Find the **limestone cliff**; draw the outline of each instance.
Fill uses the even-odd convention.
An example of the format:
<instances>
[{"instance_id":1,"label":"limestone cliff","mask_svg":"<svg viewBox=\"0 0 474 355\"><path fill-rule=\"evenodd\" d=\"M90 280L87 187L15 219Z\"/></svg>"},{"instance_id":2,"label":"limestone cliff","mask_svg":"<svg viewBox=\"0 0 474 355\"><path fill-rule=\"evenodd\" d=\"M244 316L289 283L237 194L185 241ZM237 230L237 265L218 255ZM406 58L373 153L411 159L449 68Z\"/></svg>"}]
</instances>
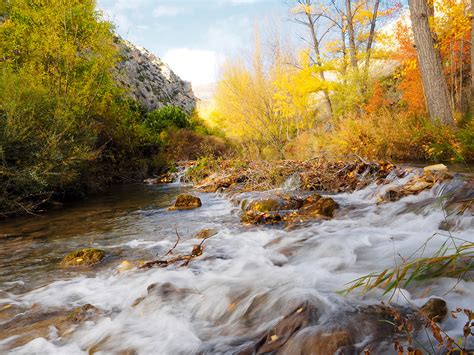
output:
<instances>
[{"instance_id":1,"label":"limestone cliff","mask_svg":"<svg viewBox=\"0 0 474 355\"><path fill-rule=\"evenodd\" d=\"M182 80L173 72L167 64L163 62L152 53L144 48L135 45L125 40L119 39L121 56L125 59L118 64L118 73L117 78L121 85L126 88L131 96L142 104L148 111L168 105L176 106L182 108L185 112L190 113L196 108L196 100L190 83Z\"/></svg>"}]
</instances>

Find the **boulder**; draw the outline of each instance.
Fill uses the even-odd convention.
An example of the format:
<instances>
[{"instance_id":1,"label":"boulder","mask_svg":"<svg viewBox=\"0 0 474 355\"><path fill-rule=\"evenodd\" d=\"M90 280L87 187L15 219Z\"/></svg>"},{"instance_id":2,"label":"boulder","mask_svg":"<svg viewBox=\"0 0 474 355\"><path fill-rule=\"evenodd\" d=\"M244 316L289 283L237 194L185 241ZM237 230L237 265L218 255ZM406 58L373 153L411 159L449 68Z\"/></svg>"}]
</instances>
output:
<instances>
[{"instance_id":1,"label":"boulder","mask_svg":"<svg viewBox=\"0 0 474 355\"><path fill-rule=\"evenodd\" d=\"M188 210L198 208L202 206L201 200L197 197L193 195L189 194L180 194L177 198L175 203L173 207L169 208L169 210Z\"/></svg>"},{"instance_id":2,"label":"boulder","mask_svg":"<svg viewBox=\"0 0 474 355\"><path fill-rule=\"evenodd\" d=\"M288 196L280 198L270 198L253 201L245 205L244 209L245 211L241 218L241 222L249 224L274 224L282 222L286 222L288 226L317 219L332 218L335 210L340 206L330 197L323 197L318 194L313 194L304 198Z\"/></svg>"},{"instance_id":3,"label":"boulder","mask_svg":"<svg viewBox=\"0 0 474 355\"><path fill-rule=\"evenodd\" d=\"M251 202L245 206L245 211L258 212L268 212L277 211L292 210L300 208L302 205L301 199L286 197L281 198L275 197L277 198L269 198L257 200Z\"/></svg>"},{"instance_id":4,"label":"boulder","mask_svg":"<svg viewBox=\"0 0 474 355\"><path fill-rule=\"evenodd\" d=\"M93 248L83 248L85 249L80 249L72 252L65 256L59 265L63 267L86 266L91 266L96 264L100 262L105 256L105 252L101 250Z\"/></svg>"}]
</instances>

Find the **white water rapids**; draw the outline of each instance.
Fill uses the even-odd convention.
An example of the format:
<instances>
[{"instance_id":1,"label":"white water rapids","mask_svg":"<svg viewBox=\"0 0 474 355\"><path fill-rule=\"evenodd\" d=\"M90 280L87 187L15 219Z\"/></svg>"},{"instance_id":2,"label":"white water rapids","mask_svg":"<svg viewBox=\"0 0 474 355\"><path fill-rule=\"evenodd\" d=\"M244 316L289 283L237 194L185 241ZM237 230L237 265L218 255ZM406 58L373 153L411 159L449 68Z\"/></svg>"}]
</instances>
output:
<instances>
[{"instance_id":1,"label":"white water rapids","mask_svg":"<svg viewBox=\"0 0 474 355\"><path fill-rule=\"evenodd\" d=\"M15 304L24 307L39 306L44 309L69 308L90 304L106 312L103 316L80 325L72 334L62 339L51 325L49 338L37 338L17 348L10 348L14 338L0 339L0 352L19 353L82 354L98 344L98 353L115 353L132 350L139 354L233 353L233 341L241 337L251 337L266 329L305 300L311 300L325 316L355 304L380 303L382 290L363 295L356 291L345 297L339 294L354 279L395 265L408 257L434 235L423 250L423 256L431 256L450 235L440 227L446 218L438 197L450 189L442 185L396 202L376 204L380 187L373 185L353 193L345 193L332 196L340 206L334 219L313 223L303 228L289 231L268 227L243 227L239 220L239 207L233 206L225 196L193 192L202 199L202 207L194 210L169 212L166 208L182 187L145 187L156 194L168 191L168 197L158 206L149 201L128 206L125 212L108 214L109 229L90 232L82 231L73 235L75 248L83 246L85 241L92 238L92 245L112 253L116 250L128 250L126 256L118 257L93 273L71 272L37 281L33 288L18 292L11 287L14 282L27 284L42 276L28 277L28 271L0 284L0 305ZM397 303L420 306L430 298L436 296L447 300L449 310L459 307L474 309L474 283L446 277L417 284L412 288L398 292L392 300ZM192 260L187 267L156 268L118 272L117 265L126 258L133 258L133 251L148 251L150 255L163 256L176 242L175 225L182 239L173 254L188 254L194 245L201 241L191 237L201 228L217 228L218 234L205 241L203 255ZM452 237L474 242L474 217L468 213L457 217L451 229ZM136 299L147 295L147 287L154 283L167 283L185 291L147 297L137 305L133 305ZM448 318L442 326L454 338L462 334L462 323ZM63 242L60 238L48 247L53 250ZM80 220L86 230L88 221Z\"/></svg>"}]
</instances>

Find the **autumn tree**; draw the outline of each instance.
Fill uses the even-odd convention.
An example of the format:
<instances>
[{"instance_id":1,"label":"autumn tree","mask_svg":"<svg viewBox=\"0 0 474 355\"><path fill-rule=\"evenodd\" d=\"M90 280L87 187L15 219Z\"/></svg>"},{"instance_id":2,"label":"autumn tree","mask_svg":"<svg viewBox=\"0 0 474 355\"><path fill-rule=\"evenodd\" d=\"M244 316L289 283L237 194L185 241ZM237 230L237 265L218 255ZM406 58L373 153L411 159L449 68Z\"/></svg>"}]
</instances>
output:
<instances>
[{"instance_id":1,"label":"autumn tree","mask_svg":"<svg viewBox=\"0 0 474 355\"><path fill-rule=\"evenodd\" d=\"M317 68L318 74L322 82L326 82L325 73L321 51L320 44L325 36L328 34L332 26L327 28L319 38L318 36L316 27L318 22L322 17L324 13L316 13L314 6L315 6L315 1L311 0L298 0L298 5L294 8L292 10L296 17L295 21L300 24L306 27L311 39L310 41L311 45L310 46L314 54L314 58L310 58ZM328 114L331 117L333 113L332 105L328 90L325 87L322 91L324 96L324 100Z\"/></svg>"}]
</instances>

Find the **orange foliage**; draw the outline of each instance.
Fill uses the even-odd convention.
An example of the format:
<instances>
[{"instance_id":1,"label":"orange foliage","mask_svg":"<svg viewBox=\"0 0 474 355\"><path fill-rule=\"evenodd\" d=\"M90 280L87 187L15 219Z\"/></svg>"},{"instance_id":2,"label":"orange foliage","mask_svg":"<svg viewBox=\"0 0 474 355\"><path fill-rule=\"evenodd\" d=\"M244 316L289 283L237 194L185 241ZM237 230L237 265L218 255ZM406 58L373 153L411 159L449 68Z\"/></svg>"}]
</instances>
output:
<instances>
[{"instance_id":1,"label":"orange foliage","mask_svg":"<svg viewBox=\"0 0 474 355\"><path fill-rule=\"evenodd\" d=\"M470 79L470 18L468 10L469 2L465 0L435 0L435 11L438 15L430 22L436 37L437 46L443 61L443 65L451 96L451 102L458 111L463 111L463 91ZM401 92L403 101L407 104L407 114L420 115L425 114L426 110L420 72L418 66L417 58L410 27L399 21L396 30L396 36L398 43L398 52L394 54L394 58L402 63L402 69L398 88Z\"/></svg>"},{"instance_id":2,"label":"orange foliage","mask_svg":"<svg viewBox=\"0 0 474 355\"><path fill-rule=\"evenodd\" d=\"M397 88L400 90L402 99L407 104L407 114L417 116L425 114L426 110L425 101L421 79L421 75L418 67L416 51L411 34L411 30L405 25L399 22L396 29L399 51L395 54L395 58L403 63L402 65L401 78Z\"/></svg>"},{"instance_id":3,"label":"orange foliage","mask_svg":"<svg viewBox=\"0 0 474 355\"><path fill-rule=\"evenodd\" d=\"M379 81L377 81L374 86L373 92L372 95L367 103L365 107L365 111L370 114L374 113L381 109L381 108L386 107L390 104L390 101L385 98L384 91Z\"/></svg>"}]
</instances>

